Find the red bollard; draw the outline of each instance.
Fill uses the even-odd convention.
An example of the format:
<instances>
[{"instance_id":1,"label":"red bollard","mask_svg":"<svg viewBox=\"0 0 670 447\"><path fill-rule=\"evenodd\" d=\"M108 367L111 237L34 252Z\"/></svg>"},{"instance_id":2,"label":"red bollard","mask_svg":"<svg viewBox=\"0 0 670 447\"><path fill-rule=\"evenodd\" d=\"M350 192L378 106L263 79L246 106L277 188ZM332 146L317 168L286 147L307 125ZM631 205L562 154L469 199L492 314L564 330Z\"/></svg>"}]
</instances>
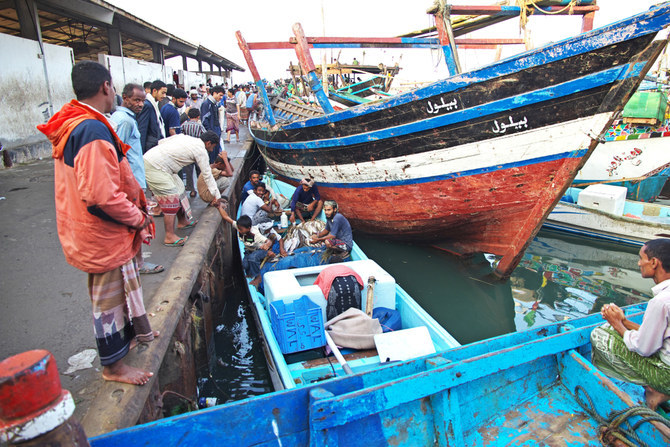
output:
<instances>
[{"instance_id":1,"label":"red bollard","mask_svg":"<svg viewBox=\"0 0 670 447\"><path fill-rule=\"evenodd\" d=\"M62 390L55 360L50 352L43 350L32 350L8 358L0 362L0 444L27 446L47 445L54 446L89 446L85 433L77 421L72 417L75 407L74 401L68 390Z\"/></svg>"}]
</instances>

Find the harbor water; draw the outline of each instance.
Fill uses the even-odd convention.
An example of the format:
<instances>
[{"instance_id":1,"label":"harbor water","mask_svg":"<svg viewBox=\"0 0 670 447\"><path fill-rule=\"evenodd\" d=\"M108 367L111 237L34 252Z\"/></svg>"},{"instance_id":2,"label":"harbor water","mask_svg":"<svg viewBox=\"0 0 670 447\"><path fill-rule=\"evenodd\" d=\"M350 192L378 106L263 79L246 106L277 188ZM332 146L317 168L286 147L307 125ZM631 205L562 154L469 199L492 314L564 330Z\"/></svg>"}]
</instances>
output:
<instances>
[{"instance_id":1,"label":"harbor water","mask_svg":"<svg viewBox=\"0 0 670 447\"><path fill-rule=\"evenodd\" d=\"M391 274L408 293L462 344L586 315L599 311L603 304L611 302L623 306L650 299L651 280L641 278L637 265L638 248L541 231L534 240L508 281L500 282L491 279L493 257L481 255L460 259L435 247L390 241L359 234L354 235L357 242L365 252ZM214 397L219 404L271 391L271 384L260 345L261 341L248 305L242 276L235 279L238 285L234 293L228 295L224 313L216 325L216 352L212 354L209 372L201 379L200 396Z\"/></svg>"}]
</instances>

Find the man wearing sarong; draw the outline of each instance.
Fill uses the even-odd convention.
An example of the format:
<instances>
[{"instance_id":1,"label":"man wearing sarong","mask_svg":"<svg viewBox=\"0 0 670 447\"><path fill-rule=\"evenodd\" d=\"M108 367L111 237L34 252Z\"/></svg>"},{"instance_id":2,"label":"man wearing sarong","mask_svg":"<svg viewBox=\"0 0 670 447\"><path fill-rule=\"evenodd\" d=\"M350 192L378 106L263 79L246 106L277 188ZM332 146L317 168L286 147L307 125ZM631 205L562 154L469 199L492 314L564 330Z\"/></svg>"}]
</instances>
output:
<instances>
[{"instance_id":1,"label":"man wearing sarong","mask_svg":"<svg viewBox=\"0 0 670 447\"><path fill-rule=\"evenodd\" d=\"M184 183L178 174L183 167L195 162L199 167L209 191L214 198L212 205L216 205L221 196L215 180L212 175L209 160L209 153L215 149L219 142L219 137L212 131L206 131L198 138L178 134L159 141L158 145L153 148L144 155L145 170L147 184L164 213L165 234L164 245L171 247L179 247L185 244L187 237L181 238L175 234L175 219L180 230L194 227L197 222L193 218L189 201L185 191Z\"/></svg>"},{"instance_id":2,"label":"man wearing sarong","mask_svg":"<svg viewBox=\"0 0 670 447\"><path fill-rule=\"evenodd\" d=\"M329 200L324 203L324 212L326 216L326 226L324 230L311 237L311 243L323 242L327 249L331 250L333 254L333 258L330 262L337 262L346 259L349 255L353 246L353 237L351 227L347 219L338 212L338 206L335 201Z\"/></svg>"},{"instance_id":3,"label":"man wearing sarong","mask_svg":"<svg viewBox=\"0 0 670 447\"><path fill-rule=\"evenodd\" d=\"M231 133L235 133L238 144L239 142L239 130L240 110L240 106L234 95L234 89L228 89L225 102L226 126L226 130L227 136L226 143L231 143Z\"/></svg>"},{"instance_id":4,"label":"man wearing sarong","mask_svg":"<svg viewBox=\"0 0 670 447\"><path fill-rule=\"evenodd\" d=\"M656 284L652 289L654 298L648 302L641 326L626 319L622 309L611 303L603 306L601 313L608 323L595 329L591 334L592 352L592 363L606 375L643 386L645 390L645 399L648 407L654 410L662 403L670 399L670 239L658 239L649 241L640 249L638 264L643 278L652 278Z\"/></svg>"},{"instance_id":5,"label":"man wearing sarong","mask_svg":"<svg viewBox=\"0 0 670 447\"><path fill-rule=\"evenodd\" d=\"M135 256L142 242L153 237L153 221L146 211L146 200L142 189L134 177L126 156L129 146L121 141L103 114L111 112L115 97L111 76L106 67L91 61L81 61L73 67L71 77L76 99L65 105L48 122L37 127L51 140L55 174L55 198L58 233L67 262L88 274L88 287L93 309L94 330L104 379L139 385L147 384L153 373L127 365L123 359L136 341L151 341L157 333L152 331L146 314Z\"/></svg>"}]
</instances>

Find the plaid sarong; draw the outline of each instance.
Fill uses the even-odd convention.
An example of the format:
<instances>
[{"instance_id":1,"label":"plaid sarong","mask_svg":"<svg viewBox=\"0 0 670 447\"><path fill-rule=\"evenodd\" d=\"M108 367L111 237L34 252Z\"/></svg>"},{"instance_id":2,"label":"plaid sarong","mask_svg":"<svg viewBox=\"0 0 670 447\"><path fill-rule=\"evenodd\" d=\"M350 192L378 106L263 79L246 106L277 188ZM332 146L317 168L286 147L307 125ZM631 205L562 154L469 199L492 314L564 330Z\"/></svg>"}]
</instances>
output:
<instances>
[{"instance_id":1,"label":"plaid sarong","mask_svg":"<svg viewBox=\"0 0 670 447\"><path fill-rule=\"evenodd\" d=\"M94 329L100 359L103 366L115 363L127 354L131 340L135 337L140 341L152 341L153 333L144 307L142 290L139 277L139 273L135 257L121 266L111 271L99 274L89 273L88 280L89 294L92 302Z\"/></svg>"},{"instance_id":2,"label":"plaid sarong","mask_svg":"<svg viewBox=\"0 0 670 447\"><path fill-rule=\"evenodd\" d=\"M591 334L592 352L592 363L605 374L620 380L643 386L648 386L664 394L670 394L670 366L662 361L658 352L648 357L644 357L628 349L623 340L622 336L609 325L605 324L594 329Z\"/></svg>"},{"instance_id":3,"label":"plaid sarong","mask_svg":"<svg viewBox=\"0 0 670 447\"><path fill-rule=\"evenodd\" d=\"M159 203L162 211L167 215L176 215L181 208L186 216L187 220L192 220L192 216L190 204L186 195L183 181L178 175L167 173L156 168L145 160L145 169L147 185L154 195L155 200Z\"/></svg>"}]
</instances>

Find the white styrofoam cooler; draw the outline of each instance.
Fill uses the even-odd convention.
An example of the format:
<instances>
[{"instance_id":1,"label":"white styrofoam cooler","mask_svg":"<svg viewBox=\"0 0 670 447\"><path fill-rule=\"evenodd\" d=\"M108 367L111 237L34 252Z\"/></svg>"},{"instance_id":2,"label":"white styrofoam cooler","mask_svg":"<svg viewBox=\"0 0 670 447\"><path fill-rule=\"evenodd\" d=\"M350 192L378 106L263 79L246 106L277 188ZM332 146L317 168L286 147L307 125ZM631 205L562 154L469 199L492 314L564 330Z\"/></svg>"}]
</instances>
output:
<instances>
[{"instance_id":1,"label":"white styrofoam cooler","mask_svg":"<svg viewBox=\"0 0 670 447\"><path fill-rule=\"evenodd\" d=\"M585 208L593 209L621 216L624 209L627 191L627 187L601 184L589 186L579 193L577 204Z\"/></svg>"},{"instance_id":2,"label":"white styrofoam cooler","mask_svg":"<svg viewBox=\"0 0 670 447\"><path fill-rule=\"evenodd\" d=\"M281 299L286 305L305 295L322 309L324 323L326 319L326 306L327 302L321 290L314 282L321 271L332 265L322 265L318 266L267 272L263 276L265 295L268 303ZM363 281L364 287L361 300L362 310L366 312L366 301L369 276L374 276L376 280L374 291L374 304L373 308L380 307L395 309L395 300L396 290L394 278L380 267L375 261L369 259L342 263L339 265L346 265L357 273Z\"/></svg>"}]
</instances>

